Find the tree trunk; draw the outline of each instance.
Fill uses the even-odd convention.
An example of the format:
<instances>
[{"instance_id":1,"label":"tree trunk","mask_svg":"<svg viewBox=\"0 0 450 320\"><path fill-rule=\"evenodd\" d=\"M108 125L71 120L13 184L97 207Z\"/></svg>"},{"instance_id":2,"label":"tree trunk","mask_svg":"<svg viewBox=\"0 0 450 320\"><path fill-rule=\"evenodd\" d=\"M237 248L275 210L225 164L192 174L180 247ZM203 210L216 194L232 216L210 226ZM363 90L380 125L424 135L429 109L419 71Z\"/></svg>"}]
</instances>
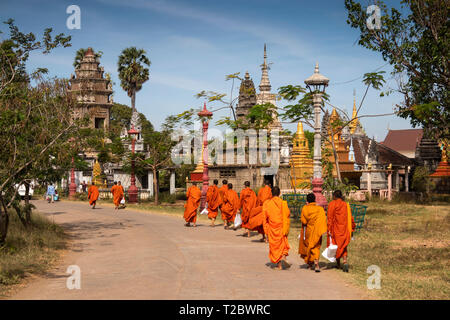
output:
<instances>
[{"instance_id":1,"label":"tree trunk","mask_svg":"<svg viewBox=\"0 0 450 320\"><path fill-rule=\"evenodd\" d=\"M29 194L30 184L29 182L25 182L25 199L24 197L25 203L25 220L27 225L31 225L31 212L32 210L30 204L30 199Z\"/></svg>"},{"instance_id":2,"label":"tree trunk","mask_svg":"<svg viewBox=\"0 0 450 320\"><path fill-rule=\"evenodd\" d=\"M136 91L133 91L131 98L131 101L132 113L136 112L135 111L135 103L136 95Z\"/></svg>"},{"instance_id":3,"label":"tree trunk","mask_svg":"<svg viewBox=\"0 0 450 320\"><path fill-rule=\"evenodd\" d=\"M1 191L0 194L0 199L1 203L0 212L0 245L4 245L7 235L8 228L9 224L9 217L6 206L5 205L3 197L1 195Z\"/></svg>"},{"instance_id":4,"label":"tree trunk","mask_svg":"<svg viewBox=\"0 0 450 320\"><path fill-rule=\"evenodd\" d=\"M158 180L157 172L156 168L153 168L153 179L154 197L154 201L155 205L157 205L159 204L159 200L158 196L159 194L158 183L157 179Z\"/></svg>"},{"instance_id":5,"label":"tree trunk","mask_svg":"<svg viewBox=\"0 0 450 320\"><path fill-rule=\"evenodd\" d=\"M335 165L337 174L338 181L341 182L342 182L341 177L339 162L335 146L334 141L333 135L331 138L331 143L334 157L335 161Z\"/></svg>"}]
</instances>

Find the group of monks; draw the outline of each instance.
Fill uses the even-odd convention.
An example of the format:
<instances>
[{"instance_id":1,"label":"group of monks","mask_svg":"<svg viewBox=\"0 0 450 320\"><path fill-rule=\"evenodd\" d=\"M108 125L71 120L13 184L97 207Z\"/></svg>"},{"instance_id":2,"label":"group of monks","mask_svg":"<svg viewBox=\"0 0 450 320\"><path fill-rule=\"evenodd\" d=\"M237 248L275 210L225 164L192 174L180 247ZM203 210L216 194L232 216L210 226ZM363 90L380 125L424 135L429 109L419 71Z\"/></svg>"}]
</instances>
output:
<instances>
[{"instance_id":1,"label":"group of monks","mask_svg":"<svg viewBox=\"0 0 450 320\"><path fill-rule=\"evenodd\" d=\"M110 190L113 196L113 200L115 207L115 209L120 209L121 207L121 201L124 197L124 189L120 181L118 182L114 182L114 186ZM95 184L95 182L92 182L92 183L88 190L88 196L89 204L93 210L94 208L95 210L96 203L99 197L99 192L98 188ZM122 206L123 209L126 206Z\"/></svg>"},{"instance_id":2,"label":"group of monks","mask_svg":"<svg viewBox=\"0 0 450 320\"><path fill-rule=\"evenodd\" d=\"M262 235L261 242L269 242L269 259L279 269L288 269L291 265L287 260L290 247L288 240L290 225L290 211L286 202L280 198L280 190L277 186L271 187L269 181L264 181L264 185L258 192L258 196L250 187L250 182L246 181L239 197L232 185L226 179L222 181L223 185L218 188L218 180L214 180L213 185L208 187L206 198L208 217L211 221L211 227L215 227L215 222L220 210L225 229L237 230L239 228L247 229L243 237L250 237L250 231L256 231ZM315 203L315 197L313 193L307 195L307 204L303 207L301 215L302 228L300 236L299 253L311 269L320 272L319 261L323 234L327 234L327 247L332 243L338 246L336 254L337 266L340 267L340 259L343 258L343 270L348 272L347 255L347 247L351 238L351 234L355 229L355 224L348 203L344 202L341 191L337 190L333 194L333 198L328 207L328 218L323 208ZM200 205L201 191L194 181L187 191L187 198L184 215L187 227L196 226L197 212ZM242 224L239 226L232 226L240 209Z\"/></svg>"},{"instance_id":3,"label":"group of monks","mask_svg":"<svg viewBox=\"0 0 450 320\"><path fill-rule=\"evenodd\" d=\"M269 181L264 181L264 186L259 190L258 195L250 188L250 182L246 181L239 197L232 184L225 180L222 181L223 184L219 189L218 184L218 180L214 180L212 186L208 187L206 198L208 217L211 221L211 227L214 227L220 209L221 216L224 223L224 228L236 230L239 228L247 229L243 237L250 237L250 231L256 231L262 235L261 242L268 242L270 251L269 255L271 262L275 264L278 269L283 269L288 268L292 265L286 259L290 248L287 237L289 232L290 214L287 203L280 198L280 189L276 186L271 188ZM184 216L186 222L185 226L196 226L197 211L200 204L201 192L194 181L193 184L187 191L187 198ZM233 226L239 209L242 222L240 226Z\"/></svg>"}]
</instances>

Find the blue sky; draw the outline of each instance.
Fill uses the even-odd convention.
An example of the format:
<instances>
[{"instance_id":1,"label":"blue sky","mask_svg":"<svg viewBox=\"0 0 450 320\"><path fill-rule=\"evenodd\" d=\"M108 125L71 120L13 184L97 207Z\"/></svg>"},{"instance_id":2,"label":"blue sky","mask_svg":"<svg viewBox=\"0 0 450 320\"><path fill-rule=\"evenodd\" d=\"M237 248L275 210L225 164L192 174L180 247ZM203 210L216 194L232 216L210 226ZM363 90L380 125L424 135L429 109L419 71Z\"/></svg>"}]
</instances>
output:
<instances>
[{"instance_id":1,"label":"blue sky","mask_svg":"<svg viewBox=\"0 0 450 320\"><path fill-rule=\"evenodd\" d=\"M269 62L273 63L269 72L273 93L278 87L289 84L300 84L313 73L315 62L319 62L321 73L330 79L329 93L332 103L351 112L354 88L358 104L365 90L361 80L363 74L379 68L385 70L388 78L390 69L378 53L372 52L357 45L358 32L346 24L346 12L343 1L281 1L269 0L223 1L203 0L183 1L103 0L81 1L42 0L38 1L12 1L0 4L0 16L3 21L12 17L23 32L32 32L41 35L45 27L52 27L55 34L61 32L72 35L72 47L55 49L50 55L32 54L28 68L47 67L52 75L68 78L74 71L72 64L75 53L79 48L91 47L104 52L100 63L112 76L114 83L114 101L130 105L130 100L123 90L117 77L117 59L122 49L131 46L145 49L152 63L150 69L150 79L137 94L136 107L158 128L168 115L177 114L191 107L198 108L204 101L196 99L194 95L203 89L226 93L230 93L231 83L225 81L225 75L237 72L244 74L247 70L258 87L261 75L260 65L263 59L263 44L267 43ZM382 141L387 133L387 129L410 129L409 121L393 116L379 118L360 119L368 135ZM379 93L371 89L362 108L362 114L392 113L394 105L403 99L399 94L380 98ZM81 8L81 30L70 30L65 26L68 15L65 8L75 3ZM225 110L214 115L214 120L231 115ZM386 85L396 88L395 79L390 79ZM286 129L295 130L296 126L285 124ZM210 105L211 110L219 105ZM4 25L0 30L7 31Z\"/></svg>"}]
</instances>

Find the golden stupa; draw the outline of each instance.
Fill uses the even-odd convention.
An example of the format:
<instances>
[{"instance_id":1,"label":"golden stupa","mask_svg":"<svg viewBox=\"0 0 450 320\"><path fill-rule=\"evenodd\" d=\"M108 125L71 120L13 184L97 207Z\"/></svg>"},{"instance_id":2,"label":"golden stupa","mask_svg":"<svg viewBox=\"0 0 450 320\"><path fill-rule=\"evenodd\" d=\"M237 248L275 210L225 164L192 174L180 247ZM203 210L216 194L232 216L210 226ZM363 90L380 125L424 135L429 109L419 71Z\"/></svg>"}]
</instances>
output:
<instances>
[{"instance_id":1,"label":"golden stupa","mask_svg":"<svg viewBox=\"0 0 450 320\"><path fill-rule=\"evenodd\" d=\"M292 186L296 187L303 183L309 183L310 179L313 175L313 160L310 155L309 145L303 130L303 126L301 122L299 122L297 127L297 131L295 135L294 135L292 152L290 160L291 182Z\"/></svg>"},{"instance_id":2,"label":"golden stupa","mask_svg":"<svg viewBox=\"0 0 450 320\"><path fill-rule=\"evenodd\" d=\"M99 161L98 163L98 159L96 159L96 161L93 167L93 177L92 181L94 182L97 187L102 188L106 188L106 182L102 181L101 174L102 176L102 171Z\"/></svg>"},{"instance_id":3,"label":"golden stupa","mask_svg":"<svg viewBox=\"0 0 450 320\"><path fill-rule=\"evenodd\" d=\"M341 172L345 172L354 171L354 162L349 157L349 148L345 146L345 142L342 137L342 132L341 119L334 107L330 119L328 133L329 139L333 139L338 159L340 170ZM328 148L331 154L329 156L327 160L333 164L333 176L336 178L337 174L334 155L333 155L331 143L327 141L325 144L326 148ZM354 105L354 113L356 116L356 108ZM357 123L356 121L355 128L356 128Z\"/></svg>"}]
</instances>

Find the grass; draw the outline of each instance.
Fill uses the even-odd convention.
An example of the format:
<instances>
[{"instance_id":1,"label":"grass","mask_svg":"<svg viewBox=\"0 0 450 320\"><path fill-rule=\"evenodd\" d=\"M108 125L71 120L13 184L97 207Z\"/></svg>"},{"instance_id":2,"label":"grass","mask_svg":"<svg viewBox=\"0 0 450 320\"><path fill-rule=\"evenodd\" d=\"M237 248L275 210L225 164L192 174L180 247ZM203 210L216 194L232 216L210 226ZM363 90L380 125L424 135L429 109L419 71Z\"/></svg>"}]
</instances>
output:
<instances>
[{"instance_id":1,"label":"grass","mask_svg":"<svg viewBox=\"0 0 450 320\"><path fill-rule=\"evenodd\" d=\"M66 241L65 235L63 229L59 226L51 222L43 216L33 211L31 226L27 229L23 226L17 216L14 212L10 212L10 221L7 238L5 244L0 249L0 296L5 296L9 291L12 285L19 284L28 274L42 274L52 266L59 256L59 250L64 249Z\"/></svg>"},{"instance_id":2,"label":"grass","mask_svg":"<svg viewBox=\"0 0 450 320\"><path fill-rule=\"evenodd\" d=\"M431 205L422 205L403 203L391 203L376 201L369 203L364 226L361 232L354 234L354 238L349 247L349 256L350 272L347 274L335 269L334 272L339 272L345 280L367 290L367 280L369 276L366 269L371 265L378 265L381 270L381 290L370 290L376 297L384 299L450 299L450 208L449 204ZM289 239L297 254L298 246L298 241L297 237L300 231L300 226L298 222L293 222ZM323 238L322 252L325 247L325 238Z\"/></svg>"}]
</instances>

